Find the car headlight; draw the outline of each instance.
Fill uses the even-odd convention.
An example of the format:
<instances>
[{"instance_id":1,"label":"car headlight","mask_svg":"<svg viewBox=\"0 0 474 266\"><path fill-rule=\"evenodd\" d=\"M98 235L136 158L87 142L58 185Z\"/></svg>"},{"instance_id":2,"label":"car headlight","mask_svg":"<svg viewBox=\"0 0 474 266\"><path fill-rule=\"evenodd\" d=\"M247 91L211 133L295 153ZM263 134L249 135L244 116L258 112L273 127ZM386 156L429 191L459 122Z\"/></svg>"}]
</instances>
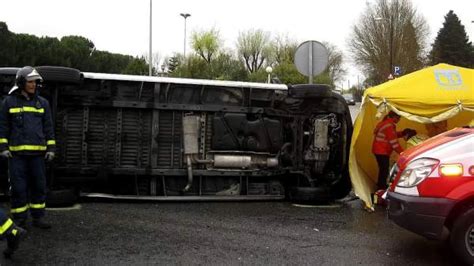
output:
<instances>
[{"instance_id":1,"label":"car headlight","mask_svg":"<svg viewBox=\"0 0 474 266\"><path fill-rule=\"evenodd\" d=\"M403 187L407 188L416 186L423 181L426 177L430 175L434 168L439 164L439 160L434 159L430 158L421 158L409 163L402 173L400 177L399 181L397 185L399 187Z\"/></svg>"}]
</instances>

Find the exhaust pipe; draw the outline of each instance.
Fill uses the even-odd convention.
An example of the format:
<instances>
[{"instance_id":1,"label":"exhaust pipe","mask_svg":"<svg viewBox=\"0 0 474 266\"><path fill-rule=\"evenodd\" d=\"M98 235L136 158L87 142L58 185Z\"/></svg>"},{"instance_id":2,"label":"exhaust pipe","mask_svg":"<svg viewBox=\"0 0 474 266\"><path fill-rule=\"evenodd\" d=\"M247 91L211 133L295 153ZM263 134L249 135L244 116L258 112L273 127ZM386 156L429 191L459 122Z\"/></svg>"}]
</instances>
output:
<instances>
[{"instance_id":1,"label":"exhaust pipe","mask_svg":"<svg viewBox=\"0 0 474 266\"><path fill-rule=\"evenodd\" d=\"M187 170L188 178L188 182L183 191L184 192L189 191L192 185L193 181L193 176L192 159L191 159L194 154L198 154L199 150L198 149L199 125L199 117L192 115L188 115L183 117L182 122L183 129L184 149L184 153L186 157Z\"/></svg>"},{"instance_id":2,"label":"exhaust pipe","mask_svg":"<svg viewBox=\"0 0 474 266\"><path fill-rule=\"evenodd\" d=\"M191 188L193 181L193 171L192 164L191 155L187 155L186 157L187 169L188 178L188 182L186 186L183 190L183 192L187 192Z\"/></svg>"}]
</instances>

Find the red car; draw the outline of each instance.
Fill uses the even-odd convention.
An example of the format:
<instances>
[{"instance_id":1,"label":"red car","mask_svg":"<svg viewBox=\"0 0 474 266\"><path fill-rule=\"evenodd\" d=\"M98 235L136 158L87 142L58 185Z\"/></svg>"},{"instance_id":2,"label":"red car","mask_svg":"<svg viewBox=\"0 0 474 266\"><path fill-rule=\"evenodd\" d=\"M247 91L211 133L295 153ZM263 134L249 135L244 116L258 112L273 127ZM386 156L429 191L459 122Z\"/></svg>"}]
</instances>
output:
<instances>
[{"instance_id":1,"label":"red car","mask_svg":"<svg viewBox=\"0 0 474 266\"><path fill-rule=\"evenodd\" d=\"M388 217L401 227L431 239L443 240L448 238L454 252L466 263L474 264L474 128L456 128L428 140L402 153L396 165L392 168L391 175L393 181L387 193L388 209Z\"/></svg>"}]
</instances>

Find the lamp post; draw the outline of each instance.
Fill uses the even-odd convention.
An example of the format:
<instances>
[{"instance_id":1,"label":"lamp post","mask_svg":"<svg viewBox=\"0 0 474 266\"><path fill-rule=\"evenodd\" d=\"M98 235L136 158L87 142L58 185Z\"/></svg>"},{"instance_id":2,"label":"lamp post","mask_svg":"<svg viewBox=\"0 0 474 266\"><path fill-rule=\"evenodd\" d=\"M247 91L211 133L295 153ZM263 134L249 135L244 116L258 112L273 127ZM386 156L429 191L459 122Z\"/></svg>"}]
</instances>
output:
<instances>
[{"instance_id":1,"label":"lamp post","mask_svg":"<svg viewBox=\"0 0 474 266\"><path fill-rule=\"evenodd\" d=\"M150 0L150 16L149 33L149 76L152 76L152 0Z\"/></svg>"},{"instance_id":2,"label":"lamp post","mask_svg":"<svg viewBox=\"0 0 474 266\"><path fill-rule=\"evenodd\" d=\"M184 19L184 51L183 53L185 59L186 57L186 24L187 18L191 16L191 14L187 13L180 13L180 17L181 15Z\"/></svg>"},{"instance_id":3,"label":"lamp post","mask_svg":"<svg viewBox=\"0 0 474 266\"><path fill-rule=\"evenodd\" d=\"M271 66L267 66L265 70L266 70L267 74L267 83L271 83L271 74L273 70Z\"/></svg>"},{"instance_id":4,"label":"lamp post","mask_svg":"<svg viewBox=\"0 0 474 266\"><path fill-rule=\"evenodd\" d=\"M392 77L393 75L393 20L391 16L389 19L388 17L389 23L389 72ZM376 21L388 20L387 19L387 18L378 17L373 19Z\"/></svg>"}]
</instances>

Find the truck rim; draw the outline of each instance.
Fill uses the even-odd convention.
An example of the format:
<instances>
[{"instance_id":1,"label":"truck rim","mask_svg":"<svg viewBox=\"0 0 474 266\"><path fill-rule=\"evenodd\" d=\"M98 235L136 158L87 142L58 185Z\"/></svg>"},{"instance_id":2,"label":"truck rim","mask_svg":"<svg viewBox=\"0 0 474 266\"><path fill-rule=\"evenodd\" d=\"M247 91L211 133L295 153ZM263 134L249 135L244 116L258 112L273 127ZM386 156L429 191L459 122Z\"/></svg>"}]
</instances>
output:
<instances>
[{"instance_id":1,"label":"truck rim","mask_svg":"<svg viewBox=\"0 0 474 266\"><path fill-rule=\"evenodd\" d=\"M474 224L472 224L469 228L466 233L466 246L468 250L472 257L473 255L474 257Z\"/></svg>"}]
</instances>

